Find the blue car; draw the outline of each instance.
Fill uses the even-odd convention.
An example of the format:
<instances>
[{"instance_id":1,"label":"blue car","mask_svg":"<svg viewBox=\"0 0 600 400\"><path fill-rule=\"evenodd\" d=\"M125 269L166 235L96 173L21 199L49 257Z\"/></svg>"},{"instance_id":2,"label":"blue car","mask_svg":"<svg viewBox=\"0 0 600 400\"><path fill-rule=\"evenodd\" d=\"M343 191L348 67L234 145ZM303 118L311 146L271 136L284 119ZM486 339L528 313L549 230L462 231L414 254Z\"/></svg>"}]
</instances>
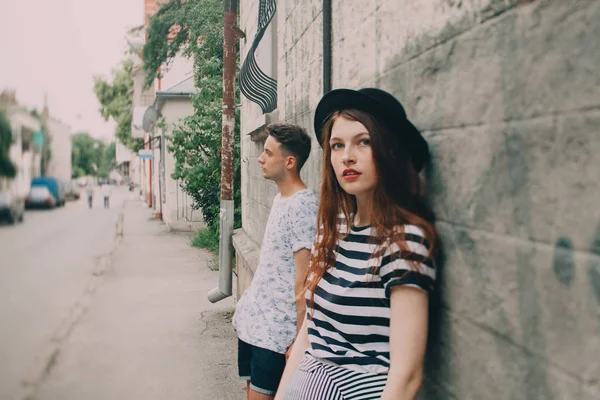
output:
<instances>
[{"instance_id":1,"label":"blue car","mask_svg":"<svg viewBox=\"0 0 600 400\"><path fill-rule=\"evenodd\" d=\"M54 198L57 206L63 206L66 201L65 186L63 182L58 179L54 177L45 176L34 178L31 182L31 187L41 186L46 187Z\"/></svg>"}]
</instances>

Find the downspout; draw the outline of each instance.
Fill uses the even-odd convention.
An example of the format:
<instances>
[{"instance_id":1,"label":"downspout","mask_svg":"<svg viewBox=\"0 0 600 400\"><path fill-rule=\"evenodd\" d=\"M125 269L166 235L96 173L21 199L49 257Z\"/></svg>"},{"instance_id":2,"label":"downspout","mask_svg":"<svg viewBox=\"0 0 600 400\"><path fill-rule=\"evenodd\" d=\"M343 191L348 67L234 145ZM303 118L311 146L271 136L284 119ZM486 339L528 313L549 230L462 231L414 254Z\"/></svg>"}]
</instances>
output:
<instances>
[{"instance_id":1,"label":"downspout","mask_svg":"<svg viewBox=\"0 0 600 400\"><path fill-rule=\"evenodd\" d=\"M159 194L158 198L159 206L159 216L160 220L163 220L163 211L162 207L163 203L162 192L163 194L162 187L162 176L164 168L163 151L162 147L163 145L162 140L163 136L159 136L158 153L159 157L158 176ZM164 129L162 129L162 133L164 136Z\"/></svg>"},{"instance_id":2,"label":"downspout","mask_svg":"<svg viewBox=\"0 0 600 400\"><path fill-rule=\"evenodd\" d=\"M152 157L149 161L148 159L149 167L149 185L148 200L148 204L149 208L153 208L153 169L154 157ZM152 151L153 147L152 146L152 137L150 133L149 132L148 149Z\"/></svg>"},{"instance_id":3,"label":"downspout","mask_svg":"<svg viewBox=\"0 0 600 400\"><path fill-rule=\"evenodd\" d=\"M323 35L322 39L323 51L323 95L331 91L331 68L332 50L331 52L332 44L332 7L331 0L323 0Z\"/></svg>"},{"instance_id":4,"label":"downspout","mask_svg":"<svg viewBox=\"0 0 600 400\"><path fill-rule=\"evenodd\" d=\"M232 240L234 217L233 185L234 157L235 102L236 41L233 27L236 23L237 0L224 0L224 31L223 54L223 96L222 129L221 168L220 234L219 241L219 285L208 293L208 300L213 303L217 302L232 295Z\"/></svg>"}]
</instances>

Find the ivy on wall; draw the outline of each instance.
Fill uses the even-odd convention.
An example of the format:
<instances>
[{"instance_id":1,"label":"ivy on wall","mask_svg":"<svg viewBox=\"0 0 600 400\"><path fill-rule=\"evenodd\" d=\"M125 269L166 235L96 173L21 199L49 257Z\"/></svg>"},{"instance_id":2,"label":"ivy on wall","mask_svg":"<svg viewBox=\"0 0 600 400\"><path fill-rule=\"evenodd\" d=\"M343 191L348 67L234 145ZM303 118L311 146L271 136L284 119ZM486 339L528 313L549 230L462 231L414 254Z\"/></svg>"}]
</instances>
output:
<instances>
[{"instance_id":1,"label":"ivy on wall","mask_svg":"<svg viewBox=\"0 0 600 400\"><path fill-rule=\"evenodd\" d=\"M146 80L145 84L148 88L155 78L160 78L160 69L171 62L179 53L194 59L194 81L198 92L192 98L194 114L182 120L174 126L169 142L169 150L173 153L176 164L172 178L181 180L183 189L194 201L193 207L202 211L205 222L214 233L218 233L219 223L221 165L220 155L222 126L223 52L223 4L221 0L190 0L186 1L173 0L163 5L151 19L147 31L148 38L142 50ZM235 218L235 228L241 225L240 155L239 134L239 113L236 112L234 199L236 205ZM239 93L236 93L236 105L239 100Z\"/></svg>"}]
</instances>

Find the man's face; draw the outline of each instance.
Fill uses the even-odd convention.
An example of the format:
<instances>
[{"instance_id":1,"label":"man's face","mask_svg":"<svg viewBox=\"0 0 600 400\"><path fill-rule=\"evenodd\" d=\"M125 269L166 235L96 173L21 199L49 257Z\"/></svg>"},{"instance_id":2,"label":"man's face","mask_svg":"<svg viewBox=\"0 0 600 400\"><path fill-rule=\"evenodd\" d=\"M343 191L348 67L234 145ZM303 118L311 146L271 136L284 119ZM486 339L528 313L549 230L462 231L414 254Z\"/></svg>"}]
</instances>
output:
<instances>
[{"instance_id":1,"label":"man's face","mask_svg":"<svg viewBox=\"0 0 600 400\"><path fill-rule=\"evenodd\" d=\"M264 178L272 180L276 182L283 179L286 173L286 166L289 156L285 156L282 151L280 143L272 136L268 136L265 142L263 153L259 156L258 161L262 170Z\"/></svg>"}]
</instances>

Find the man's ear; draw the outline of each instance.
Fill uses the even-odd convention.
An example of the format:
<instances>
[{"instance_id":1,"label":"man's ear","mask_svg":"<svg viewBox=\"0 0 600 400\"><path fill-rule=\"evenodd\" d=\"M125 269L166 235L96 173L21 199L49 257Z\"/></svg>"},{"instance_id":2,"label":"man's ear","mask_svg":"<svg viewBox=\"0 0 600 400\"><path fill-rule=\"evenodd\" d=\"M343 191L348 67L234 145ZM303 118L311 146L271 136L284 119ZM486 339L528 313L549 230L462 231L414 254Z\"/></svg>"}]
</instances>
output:
<instances>
[{"instance_id":1,"label":"man's ear","mask_svg":"<svg viewBox=\"0 0 600 400\"><path fill-rule=\"evenodd\" d=\"M287 158L286 156L286 169L290 170L292 169L296 169L296 166L297 162L296 157L292 156L288 156Z\"/></svg>"}]
</instances>

